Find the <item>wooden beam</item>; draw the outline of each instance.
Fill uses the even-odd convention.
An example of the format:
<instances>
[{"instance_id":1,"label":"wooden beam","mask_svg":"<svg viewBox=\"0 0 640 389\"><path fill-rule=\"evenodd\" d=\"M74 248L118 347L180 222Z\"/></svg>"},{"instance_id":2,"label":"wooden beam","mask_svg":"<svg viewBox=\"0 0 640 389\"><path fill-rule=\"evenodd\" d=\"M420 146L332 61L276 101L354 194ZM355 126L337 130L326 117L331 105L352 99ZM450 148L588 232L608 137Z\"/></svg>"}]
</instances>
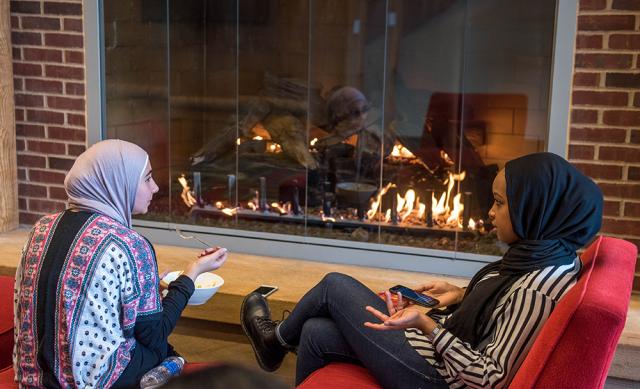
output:
<instances>
[{"instance_id":1,"label":"wooden beam","mask_svg":"<svg viewBox=\"0 0 640 389\"><path fill-rule=\"evenodd\" d=\"M2 186L0 193L0 232L12 230L16 228L18 224L17 170L16 153L15 118L12 61L11 37L9 1L0 1L0 8L0 182Z\"/></svg>"}]
</instances>

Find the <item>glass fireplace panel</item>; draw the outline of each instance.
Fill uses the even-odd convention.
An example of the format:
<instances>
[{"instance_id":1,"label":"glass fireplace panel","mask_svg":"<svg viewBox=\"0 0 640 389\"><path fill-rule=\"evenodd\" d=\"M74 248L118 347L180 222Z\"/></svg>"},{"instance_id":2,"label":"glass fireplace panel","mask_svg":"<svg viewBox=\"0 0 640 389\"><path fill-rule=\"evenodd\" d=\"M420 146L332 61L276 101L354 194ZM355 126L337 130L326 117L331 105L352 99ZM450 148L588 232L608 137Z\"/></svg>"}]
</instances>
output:
<instances>
[{"instance_id":1,"label":"glass fireplace panel","mask_svg":"<svg viewBox=\"0 0 640 389\"><path fill-rule=\"evenodd\" d=\"M546 149L548 136L548 102L556 1L546 0L532 3L525 0L348 0L187 0L181 1L129 0L120 2L104 2L106 113L107 137L131 140L148 149L160 190L144 218L148 220L358 242L486 254L499 254L486 214L492 202L491 185L497 171L512 157Z\"/></svg>"}]
</instances>

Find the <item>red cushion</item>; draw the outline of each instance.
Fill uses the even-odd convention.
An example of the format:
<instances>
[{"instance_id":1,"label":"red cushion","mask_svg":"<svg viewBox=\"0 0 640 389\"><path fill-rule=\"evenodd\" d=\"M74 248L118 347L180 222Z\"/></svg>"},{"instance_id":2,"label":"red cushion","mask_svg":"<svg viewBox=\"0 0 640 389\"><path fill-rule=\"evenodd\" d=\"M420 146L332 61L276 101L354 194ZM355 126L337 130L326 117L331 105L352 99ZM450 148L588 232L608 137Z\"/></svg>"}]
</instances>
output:
<instances>
[{"instance_id":1,"label":"red cushion","mask_svg":"<svg viewBox=\"0 0 640 389\"><path fill-rule=\"evenodd\" d=\"M13 303L14 277L0 276L0 312L4 313L0 317L0 369L7 367L12 365L12 359L14 338L13 329L14 325L13 318Z\"/></svg>"},{"instance_id":2,"label":"red cushion","mask_svg":"<svg viewBox=\"0 0 640 389\"><path fill-rule=\"evenodd\" d=\"M12 367L8 367L3 370L0 370L0 389L11 389L18 388L17 384L14 380L14 371Z\"/></svg>"},{"instance_id":3,"label":"red cushion","mask_svg":"<svg viewBox=\"0 0 640 389\"><path fill-rule=\"evenodd\" d=\"M326 388L339 389L351 389L355 388L362 389L380 389L381 387L376 381L374 377L362 366L346 363L332 363L316 371L307 377L307 379L297 388L311 389L315 388L322 389Z\"/></svg>"}]
</instances>

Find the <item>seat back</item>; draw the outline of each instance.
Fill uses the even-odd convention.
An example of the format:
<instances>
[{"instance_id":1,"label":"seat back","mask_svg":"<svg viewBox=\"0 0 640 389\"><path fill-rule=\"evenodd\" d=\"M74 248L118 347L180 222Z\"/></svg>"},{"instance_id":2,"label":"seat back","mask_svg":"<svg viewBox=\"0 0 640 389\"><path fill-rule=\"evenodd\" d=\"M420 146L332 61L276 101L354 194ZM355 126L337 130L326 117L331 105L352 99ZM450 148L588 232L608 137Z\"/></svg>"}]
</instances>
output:
<instances>
[{"instance_id":1,"label":"seat back","mask_svg":"<svg viewBox=\"0 0 640 389\"><path fill-rule=\"evenodd\" d=\"M631 294L637 251L636 246L624 240L607 237L600 237L588 247L581 257L584 266L580 278L577 283L560 301L543 327L527 356L510 385L511 389L564 387L587 388L602 388L615 352L618 340L624 327Z\"/></svg>"},{"instance_id":2,"label":"seat back","mask_svg":"<svg viewBox=\"0 0 640 389\"><path fill-rule=\"evenodd\" d=\"M1 370L12 365L12 358L14 339L13 329L14 325L13 314L13 302L14 278L7 276L0 276L0 312L2 312L0 315L0 370Z\"/></svg>"}]
</instances>

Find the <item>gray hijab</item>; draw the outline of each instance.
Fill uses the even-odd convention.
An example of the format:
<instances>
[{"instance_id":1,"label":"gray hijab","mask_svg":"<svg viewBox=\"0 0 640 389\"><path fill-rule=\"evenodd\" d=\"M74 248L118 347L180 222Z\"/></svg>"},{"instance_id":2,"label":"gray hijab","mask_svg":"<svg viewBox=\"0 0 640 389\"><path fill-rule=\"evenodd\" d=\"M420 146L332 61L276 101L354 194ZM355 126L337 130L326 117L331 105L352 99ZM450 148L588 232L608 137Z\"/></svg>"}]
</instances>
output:
<instances>
[{"instance_id":1,"label":"gray hijab","mask_svg":"<svg viewBox=\"0 0 640 389\"><path fill-rule=\"evenodd\" d=\"M110 217L131 229L131 214L133 209L138 186L149 159L148 154L140 147L132 143L120 140L112 139L96 143L79 156L65 178L64 184L69 200L69 209L96 212Z\"/></svg>"}]
</instances>

